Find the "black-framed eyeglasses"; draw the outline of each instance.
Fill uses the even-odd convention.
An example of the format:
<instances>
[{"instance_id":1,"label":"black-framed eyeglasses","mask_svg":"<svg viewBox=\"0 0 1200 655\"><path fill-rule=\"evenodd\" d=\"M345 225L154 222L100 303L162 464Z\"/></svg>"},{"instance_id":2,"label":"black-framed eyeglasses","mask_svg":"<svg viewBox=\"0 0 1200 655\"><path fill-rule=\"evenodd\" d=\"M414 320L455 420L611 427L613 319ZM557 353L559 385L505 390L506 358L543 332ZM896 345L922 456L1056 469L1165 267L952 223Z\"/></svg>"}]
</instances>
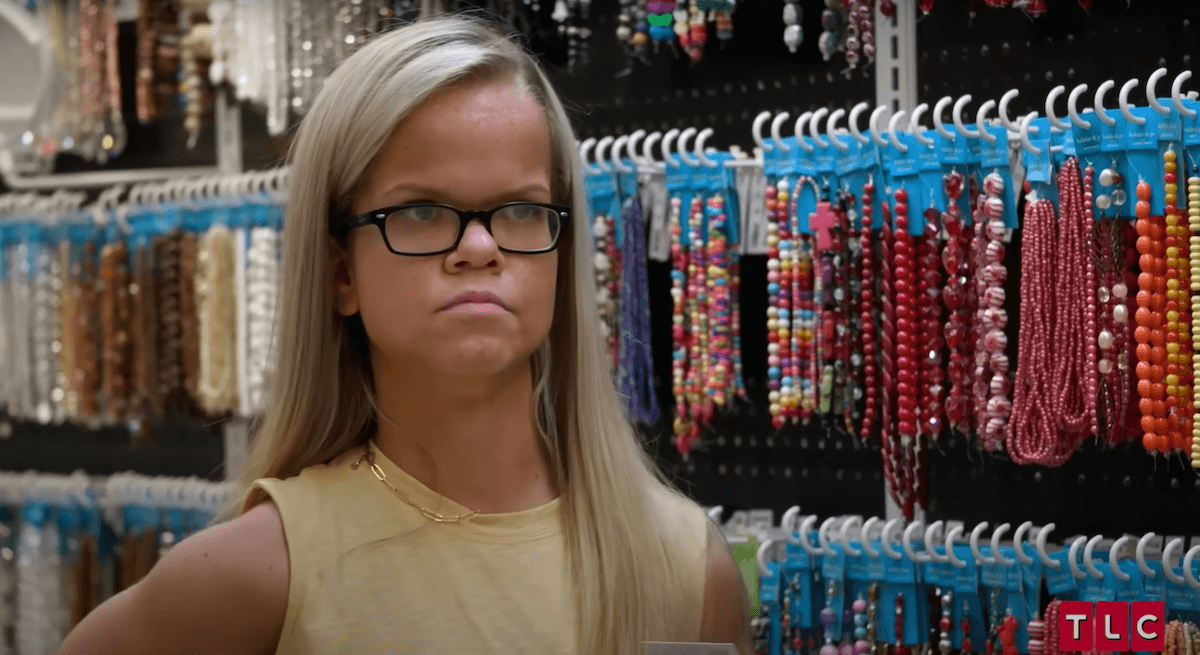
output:
<instances>
[{"instance_id":1,"label":"black-framed eyeglasses","mask_svg":"<svg viewBox=\"0 0 1200 655\"><path fill-rule=\"evenodd\" d=\"M349 217L330 227L342 239L350 230L370 224L379 228L389 251L397 255L418 256L438 255L454 251L458 246L470 222L478 220L489 233L501 251L518 254L540 254L555 250L571 215L569 206L549 203L511 202L490 209L470 211L439 203L412 203L382 208Z\"/></svg>"}]
</instances>

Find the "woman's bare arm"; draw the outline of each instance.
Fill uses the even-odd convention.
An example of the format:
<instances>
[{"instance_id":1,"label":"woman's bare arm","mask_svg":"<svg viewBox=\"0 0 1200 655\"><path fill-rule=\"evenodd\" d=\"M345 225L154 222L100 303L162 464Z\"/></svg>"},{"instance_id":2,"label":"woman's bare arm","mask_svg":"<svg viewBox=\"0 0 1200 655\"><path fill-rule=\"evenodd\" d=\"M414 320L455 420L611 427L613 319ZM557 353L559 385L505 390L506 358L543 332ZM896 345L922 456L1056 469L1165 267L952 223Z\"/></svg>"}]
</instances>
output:
<instances>
[{"instance_id":1,"label":"woman's bare arm","mask_svg":"<svg viewBox=\"0 0 1200 655\"><path fill-rule=\"evenodd\" d=\"M198 654L261 655L274 652L283 624L288 600L289 558L282 522L274 503L263 503L231 522L209 528L179 543L141 582L117 595L89 614L67 637L59 655L118 655Z\"/></svg>"},{"instance_id":2,"label":"woman's bare arm","mask_svg":"<svg viewBox=\"0 0 1200 655\"><path fill-rule=\"evenodd\" d=\"M748 594L743 576L734 559L732 551L716 524L710 524L708 554L701 634L701 641L705 643L733 643L741 655L751 655L750 624Z\"/></svg>"}]
</instances>

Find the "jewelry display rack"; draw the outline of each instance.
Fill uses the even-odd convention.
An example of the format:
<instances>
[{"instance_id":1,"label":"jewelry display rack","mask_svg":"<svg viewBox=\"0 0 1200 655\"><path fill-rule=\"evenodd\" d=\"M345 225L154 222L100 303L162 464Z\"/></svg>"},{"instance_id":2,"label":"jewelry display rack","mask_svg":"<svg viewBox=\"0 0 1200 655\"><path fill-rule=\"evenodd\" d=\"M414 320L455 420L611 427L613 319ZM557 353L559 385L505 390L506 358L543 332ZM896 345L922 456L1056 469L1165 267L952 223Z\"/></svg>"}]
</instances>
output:
<instances>
[{"instance_id":1,"label":"jewelry display rack","mask_svg":"<svg viewBox=\"0 0 1200 655\"><path fill-rule=\"evenodd\" d=\"M939 1L929 15L920 16L913 2L899 2L894 24L878 21L879 54L874 65L843 74L844 61L823 62L815 38L821 31L820 11L806 11L802 21L806 38L792 55L778 36L783 30L778 3L750 2L738 6L734 38L696 64L664 47L648 65L630 64L615 41L617 0L593 2L594 32L588 69L568 74L557 51L546 52L547 73L563 97L580 139L674 128L712 127L711 146L749 145L751 122L760 111L800 113L822 107L847 109L872 99L909 112L919 101L933 106L942 96L974 93L979 103L1012 87L1021 90L1012 111L1036 105L1054 85L1146 77L1159 65L1182 71L1196 65L1191 54L1200 52L1195 30L1200 7L1153 0L1128 6L1124 0L1096 0L1087 14L1073 2L1051 2L1048 15L1032 22L1020 11L981 9L972 20L965 2ZM673 449L669 416L654 426L643 426L657 459L682 488L703 503L735 509L766 508L778 515L796 503L821 516L850 512L895 517L884 490L878 443L815 427L772 428L765 401L766 361L754 355L744 358L747 390L759 402L717 417L686 461ZM1113 507L1139 508L1125 513L1133 527L1195 533L1200 491L1186 463L1129 452L1086 448L1061 469L1014 465L1004 459L979 455L960 437L948 437L930 454L928 516L998 521L1018 516L1059 524L1067 532L1112 530ZM111 446L107 457L69 446L30 445L41 437L23 433L29 426L14 426L12 438L0 440L0 460L10 467L66 472L78 467L132 469L149 474L193 474L212 477L222 461L230 473L239 469L239 450L215 436L203 441L204 456L140 460L129 445ZM262 166L268 140L262 114L218 104L215 139L207 130L196 152L213 143L214 167L226 171L232 160ZM671 313L656 308L671 308L670 264L651 261L648 266L653 350L659 399L671 397ZM159 153L164 168L92 172L12 182L82 187L141 179L135 175L178 175L182 169L170 169L170 153ZM749 255L742 260L742 317L765 316L766 258ZM766 352L763 324L746 319L741 344L746 353ZM1015 300L1020 276L1016 266L1007 280L1010 326L1020 325ZM230 444L244 443L245 423L225 430ZM1014 238L1009 257L1019 258L1019 238ZM1009 357L1016 361L1016 338L1009 340ZM131 177L111 181L103 175Z\"/></svg>"}]
</instances>

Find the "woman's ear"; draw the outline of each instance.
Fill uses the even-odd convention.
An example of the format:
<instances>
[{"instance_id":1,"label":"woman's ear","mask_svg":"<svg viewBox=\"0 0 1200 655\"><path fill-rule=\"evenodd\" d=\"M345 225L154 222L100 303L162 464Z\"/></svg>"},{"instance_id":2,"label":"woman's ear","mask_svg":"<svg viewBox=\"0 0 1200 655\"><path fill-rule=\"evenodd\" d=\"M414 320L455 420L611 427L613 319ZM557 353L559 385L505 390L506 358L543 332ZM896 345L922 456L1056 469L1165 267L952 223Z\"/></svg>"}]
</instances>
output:
<instances>
[{"instance_id":1,"label":"woman's ear","mask_svg":"<svg viewBox=\"0 0 1200 655\"><path fill-rule=\"evenodd\" d=\"M356 314L359 310L356 287L352 270L352 265L348 249L335 247L332 261L333 267L333 286L335 307L340 314L347 317Z\"/></svg>"}]
</instances>

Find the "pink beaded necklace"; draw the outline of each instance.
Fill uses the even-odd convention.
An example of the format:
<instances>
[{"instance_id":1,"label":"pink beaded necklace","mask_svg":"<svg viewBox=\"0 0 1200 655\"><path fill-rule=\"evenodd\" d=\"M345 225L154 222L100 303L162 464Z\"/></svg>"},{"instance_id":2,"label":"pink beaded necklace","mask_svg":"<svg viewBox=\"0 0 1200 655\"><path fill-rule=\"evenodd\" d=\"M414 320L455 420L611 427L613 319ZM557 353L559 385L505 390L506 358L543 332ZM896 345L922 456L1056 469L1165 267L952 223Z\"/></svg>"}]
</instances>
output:
<instances>
[{"instance_id":1,"label":"pink beaded necklace","mask_svg":"<svg viewBox=\"0 0 1200 655\"><path fill-rule=\"evenodd\" d=\"M1063 434L1060 438L1069 442L1071 448L1088 435L1095 433L1096 419L1094 399L1096 395L1097 327L1095 318L1096 298L1095 266L1090 241L1091 224L1086 215L1078 159L1071 158L1066 161L1057 178L1060 197L1060 217L1057 246L1055 250L1055 303L1056 320L1053 332L1058 372L1054 387L1057 396L1054 410Z\"/></svg>"},{"instance_id":2,"label":"pink beaded necklace","mask_svg":"<svg viewBox=\"0 0 1200 655\"><path fill-rule=\"evenodd\" d=\"M1022 243L1020 317L1016 379L1023 382L1016 387L1011 409L1011 420L1007 427L1007 450L1012 460L1019 464L1061 465L1069 457L1071 450L1064 448L1059 436L1058 418L1055 367L1057 351L1054 347L1055 269L1055 221L1053 205L1050 201L1029 199L1027 203L1022 228Z\"/></svg>"}]
</instances>

